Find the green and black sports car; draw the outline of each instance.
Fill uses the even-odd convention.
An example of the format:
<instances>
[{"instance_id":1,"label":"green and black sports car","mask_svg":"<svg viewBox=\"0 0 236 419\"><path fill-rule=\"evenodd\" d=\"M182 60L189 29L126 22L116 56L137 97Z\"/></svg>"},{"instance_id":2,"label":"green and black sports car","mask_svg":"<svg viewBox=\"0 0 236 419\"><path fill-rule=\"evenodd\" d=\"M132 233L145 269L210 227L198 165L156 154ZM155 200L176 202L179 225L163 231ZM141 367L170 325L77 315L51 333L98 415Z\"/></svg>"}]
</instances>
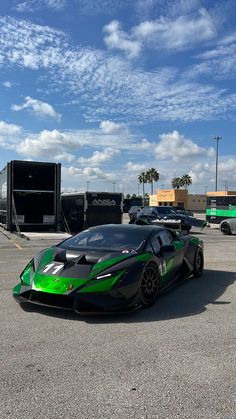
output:
<instances>
[{"instance_id":1,"label":"green and black sports car","mask_svg":"<svg viewBox=\"0 0 236 419\"><path fill-rule=\"evenodd\" d=\"M195 237L188 235L182 235L164 227L149 225L126 225L104 225L93 227L74 236L53 247L43 250L34 257L25 268L20 277L20 282L13 290L13 296L17 301L74 310L79 313L86 312L125 311L139 307L146 307L152 305L157 298L159 293L172 286L176 282L192 275L198 277L202 274L204 262L202 241Z\"/></svg>"}]
</instances>

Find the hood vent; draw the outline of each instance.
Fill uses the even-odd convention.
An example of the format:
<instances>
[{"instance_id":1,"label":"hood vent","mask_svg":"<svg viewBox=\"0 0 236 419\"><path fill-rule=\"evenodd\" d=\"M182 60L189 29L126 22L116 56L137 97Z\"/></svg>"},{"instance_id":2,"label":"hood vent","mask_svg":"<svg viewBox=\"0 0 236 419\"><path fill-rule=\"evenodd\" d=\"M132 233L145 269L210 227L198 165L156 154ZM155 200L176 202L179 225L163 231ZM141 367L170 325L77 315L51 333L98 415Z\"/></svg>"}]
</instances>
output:
<instances>
[{"instance_id":1,"label":"hood vent","mask_svg":"<svg viewBox=\"0 0 236 419\"><path fill-rule=\"evenodd\" d=\"M93 254L94 253L89 254L74 252L76 251L64 250L60 250L54 257L54 261L61 262L65 264L66 265L69 263L81 265L92 265L96 264L101 257L101 255Z\"/></svg>"}]
</instances>

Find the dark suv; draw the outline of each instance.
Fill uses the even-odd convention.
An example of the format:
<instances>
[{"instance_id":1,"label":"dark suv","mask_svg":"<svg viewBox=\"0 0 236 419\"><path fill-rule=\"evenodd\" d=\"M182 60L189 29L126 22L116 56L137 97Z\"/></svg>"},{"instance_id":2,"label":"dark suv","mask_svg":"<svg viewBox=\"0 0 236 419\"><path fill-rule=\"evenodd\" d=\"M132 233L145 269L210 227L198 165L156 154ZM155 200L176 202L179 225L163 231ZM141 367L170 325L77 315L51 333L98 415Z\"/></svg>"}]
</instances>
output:
<instances>
[{"instance_id":1,"label":"dark suv","mask_svg":"<svg viewBox=\"0 0 236 419\"><path fill-rule=\"evenodd\" d=\"M128 213L129 215L130 221L135 221L137 218L137 214L141 211L143 207L141 206L132 206L129 211Z\"/></svg>"},{"instance_id":2,"label":"dark suv","mask_svg":"<svg viewBox=\"0 0 236 419\"><path fill-rule=\"evenodd\" d=\"M159 218L160 219L167 217L172 214L172 215L176 215L176 213L171 206L147 206L145 207L137 213L137 219L144 218L149 218L150 220Z\"/></svg>"}]
</instances>

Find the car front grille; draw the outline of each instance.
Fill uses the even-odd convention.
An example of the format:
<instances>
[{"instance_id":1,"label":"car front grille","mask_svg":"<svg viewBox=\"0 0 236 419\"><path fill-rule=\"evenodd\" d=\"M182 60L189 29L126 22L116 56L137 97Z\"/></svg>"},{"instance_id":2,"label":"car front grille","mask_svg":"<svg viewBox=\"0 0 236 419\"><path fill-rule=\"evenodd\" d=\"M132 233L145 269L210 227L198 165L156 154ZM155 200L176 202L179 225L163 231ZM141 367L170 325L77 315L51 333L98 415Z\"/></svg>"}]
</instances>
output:
<instances>
[{"instance_id":1,"label":"car front grille","mask_svg":"<svg viewBox=\"0 0 236 419\"><path fill-rule=\"evenodd\" d=\"M73 309L74 302L74 298L71 297L67 295L52 294L43 292L31 291L31 293L29 301L33 303L47 306L58 307L66 309Z\"/></svg>"}]
</instances>

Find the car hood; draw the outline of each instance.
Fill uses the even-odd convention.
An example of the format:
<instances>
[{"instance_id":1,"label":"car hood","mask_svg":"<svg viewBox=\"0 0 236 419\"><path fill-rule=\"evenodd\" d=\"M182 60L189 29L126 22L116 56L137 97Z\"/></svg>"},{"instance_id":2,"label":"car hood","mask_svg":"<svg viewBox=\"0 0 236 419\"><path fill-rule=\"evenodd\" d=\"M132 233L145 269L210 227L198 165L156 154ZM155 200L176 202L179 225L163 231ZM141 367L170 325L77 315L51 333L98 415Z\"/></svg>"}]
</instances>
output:
<instances>
[{"instance_id":1,"label":"car hood","mask_svg":"<svg viewBox=\"0 0 236 419\"><path fill-rule=\"evenodd\" d=\"M85 252L81 252L62 249L59 247L53 247L42 252L34 258L34 273L32 274L33 267L29 267L21 276L23 283L31 284L33 290L55 293L69 293L74 290L82 288L89 285L93 286L101 280L94 281L97 277L108 274L114 274L114 281L130 266L142 259L142 255L135 253L118 253L105 251L93 252L95 251ZM105 278L103 282L107 280L111 284L111 278Z\"/></svg>"}]
</instances>

